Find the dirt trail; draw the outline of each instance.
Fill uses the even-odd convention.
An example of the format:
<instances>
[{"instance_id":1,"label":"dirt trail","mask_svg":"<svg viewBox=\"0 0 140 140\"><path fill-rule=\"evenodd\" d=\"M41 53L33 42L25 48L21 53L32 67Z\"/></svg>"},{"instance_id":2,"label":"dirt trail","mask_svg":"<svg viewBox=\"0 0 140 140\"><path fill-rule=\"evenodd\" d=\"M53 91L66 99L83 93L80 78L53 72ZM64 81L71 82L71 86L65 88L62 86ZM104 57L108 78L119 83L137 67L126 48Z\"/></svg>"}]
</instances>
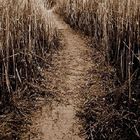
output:
<instances>
[{"instance_id":1,"label":"dirt trail","mask_svg":"<svg viewBox=\"0 0 140 140\"><path fill-rule=\"evenodd\" d=\"M69 27L60 17L55 14L50 10L48 13L49 15L54 21L58 30L62 33L62 41L64 45L63 49L59 51L59 53L54 55L52 59L52 67L46 72L46 76L48 80L48 86L53 92L57 92L60 95L58 101L54 101L48 106L42 108L42 114L36 117L35 125L36 129L40 132L39 136L35 136L37 137L32 140L84 140L84 138L79 136L81 126L76 116L76 112L80 104L84 102L83 97L84 96L83 91L88 90L89 76L89 71L95 66L92 62L91 54L91 50L87 46L84 39ZM97 85L95 85L95 94L100 92L101 88L97 88L96 89Z\"/></svg>"}]
</instances>

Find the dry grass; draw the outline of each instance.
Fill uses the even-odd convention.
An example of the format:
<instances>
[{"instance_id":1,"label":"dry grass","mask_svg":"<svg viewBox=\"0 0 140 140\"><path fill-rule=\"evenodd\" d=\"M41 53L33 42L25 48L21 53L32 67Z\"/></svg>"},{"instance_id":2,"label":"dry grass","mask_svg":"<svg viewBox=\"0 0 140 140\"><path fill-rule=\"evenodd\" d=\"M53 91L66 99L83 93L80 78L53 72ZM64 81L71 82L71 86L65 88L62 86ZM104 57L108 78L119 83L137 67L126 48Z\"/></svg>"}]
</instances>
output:
<instances>
[{"instance_id":1,"label":"dry grass","mask_svg":"<svg viewBox=\"0 0 140 140\"><path fill-rule=\"evenodd\" d=\"M115 67L119 78L121 83L126 83L129 87L130 97L131 99L131 83L134 78L138 78L140 69L140 4L139 0L134 0L136 1L131 0L127 1L127 0L120 1L110 0L104 1L100 0L96 1L84 0L64 0L59 2L59 7L58 5L59 12L64 18L65 21L71 25L74 29L79 29L85 33L85 34L93 37L93 47L96 46L101 50L103 50L104 55L109 62Z\"/></svg>"},{"instance_id":2,"label":"dry grass","mask_svg":"<svg viewBox=\"0 0 140 140\"><path fill-rule=\"evenodd\" d=\"M82 133L86 136L86 140L135 140L139 140L140 138L140 93L140 87L138 84L137 87L134 91L134 94L132 95L133 99L129 105L129 99L126 93L124 92L120 94L122 95L118 97L117 93L110 93L103 97L93 98L87 101L83 106L78 114L77 114L83 124L84 129Z\"/></svg>"},{"instance_id":3,"label":"dry grass","mask_svg":"<svg viewBox=\"0 0 140 140\"><path fill-rule=\"evenodd\" d=\"M124 54L123 52L127 52L132 54L131 55L138 61L139 61L138 47L140 42L139 40L140 24L139 26L140 20L140 2L137 0L133 1L129 0L129 2L125 0L121 1L117 1L113 0L114 1L108 0L103 2L101 1L77 0L76 1L70 0L66 1L64 0L58 3L60 4L59 8L59 12L70 25L75 28L80 29L85 33L92 36L97 39L98 43L103 42L105 47L107 51L107 55L109 55L109 59L111 59L112 63L115 61L123 61ZM121 67L122 74L121 77L124 80L127 76L126 69L129 67L125 68ZM130 51L131 52L129 52L129 48L131 45Z\"/></svg>"},{"instance_id":4,"label":"dry grass","mask_svg":"<svg viewBox=\"0 0 140 140\"><path fill-rule=\"evenodd\" d=\"M43 75L43 70L47 64L46 60L47 54L51 49L55 49L59 46L57 32L55 28L53 28L52 24L47 21L46 17L42 11L42 8L44 8L44 4L42 1L28 0L0 0L0 11L1 15L0 24L1 33L0 34L1 38L0 43L0 101L0 139L20 139L20 134L27 131L26 127L30 124L29 118L31 110L35 107L36 97L44 97L47 91L43 85L43 81L45 77Z\"/></svg>"},{"instance_id":5,"label":"dry grass","mask_svg":"<svg viewBox=\"0 0 140 140\"><path fill-rule=\"evenodd\" d=\"M99 139L112 139L116 140L121 139L140 139L140 132L138 131L140 126L139 117L139 102L140 98L139 96L140 68L140 0L108 0L104 1L100 0L63 0L59 1L58 8L57 12L59 12L66 22L70 24L70 26L77 30L81 31L85 34L93 38L92 41L92 47L96 47L103 55L108 63L112 65L116 70L117 75L119 80L117 86L120 87L107 95L107 97L99 97L99 99L87 102L82 109L84 110L81 116L83 115L84 128L86 128L87 140ZM115 101L108 104L108 100ZM116 117L116 124L114 123ZM119 108L114 108L117 106Z\"/></svg>"}]
</instances>

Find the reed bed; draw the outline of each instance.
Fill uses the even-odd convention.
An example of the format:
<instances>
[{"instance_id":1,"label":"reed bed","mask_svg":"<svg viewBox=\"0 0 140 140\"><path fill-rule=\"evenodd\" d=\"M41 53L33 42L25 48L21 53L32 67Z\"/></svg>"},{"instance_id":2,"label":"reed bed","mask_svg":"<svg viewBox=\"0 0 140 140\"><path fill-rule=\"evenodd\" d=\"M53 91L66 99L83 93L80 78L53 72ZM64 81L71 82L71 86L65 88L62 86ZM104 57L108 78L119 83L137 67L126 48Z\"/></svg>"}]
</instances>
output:
<instances>
[{"instance_id":1,"label":"reed bed","mask_svg":"<svg viewBox=\"0 0 140 140\"><path fill-rule=\"evenodd\" d=\"M22 134L29 133L29 126L31 125L30 114L36 107L36 103L38 98L43 98L47 95L50 95L45 87L45 78L43 74L43 70L48 66L46 59L50 50L55 49L59 46L58 36L55 27L53 27L53 23L46 19L47 17L42 11L43 7L45 9L43 1L29 0L0 0L0 28L1 32L0 34L1 38L0 43L0 139L6 139L10 140L15 139L20 139ZM23 140L27 138L22 137Z\"/></svg>"},{"instance_id":2,"label":"reed bed","mask_svg":"<svg viewBox=\"0 0 140 140\"><path fill-rule=\"evenodd\" d=\"M140 2L137 0L134 1L130 0L129 1L125 0L121 1L109 0L105 1L99 0L98 1L92 0L94 1L86 0L70 0L66 1L64 0L59 2L59 12L70 25L76 29L80 29L82 31L86 34L93 37L99 45L104 47L105 54L107 58L113 65L117 67L119 76L121 81L125 81L130 77L129 72L131 68L131 74L132 74L139 68L140 56L139 57L140 52L139 48L140 44Z\"/></svg>"},{"instance_id":3,"label":"reed bed","mask_svg":"<svg viewBox=\"0 0 140 140\"><path fill-rule=\"evenodd\" d=\"M112 139L116 140L121 139L140 139L140 132L138 131L140 126L139 117L139 105L140 77L140 0L108 0L104 1L100 0L63 0L59 2L57 11L71 27L82 32L92 38L91 45L100 51L108 64L114 67L118 77L116 88L105 97L99 97L99 99L93 99L93 101L87 103L83 108L84 112L81 116L83 115L84 128L86 129L87 137L88 140L98 139ZM115 116L119 123L115 123L114 118ZM108 99L115 102L108 103ZM115 108L116 105L119 108ZM137 123L133 123L134 120ZM127 116L129 118L124 118ZM132 116L132 120L130 119Z\"/></svg>"}]
</instances>

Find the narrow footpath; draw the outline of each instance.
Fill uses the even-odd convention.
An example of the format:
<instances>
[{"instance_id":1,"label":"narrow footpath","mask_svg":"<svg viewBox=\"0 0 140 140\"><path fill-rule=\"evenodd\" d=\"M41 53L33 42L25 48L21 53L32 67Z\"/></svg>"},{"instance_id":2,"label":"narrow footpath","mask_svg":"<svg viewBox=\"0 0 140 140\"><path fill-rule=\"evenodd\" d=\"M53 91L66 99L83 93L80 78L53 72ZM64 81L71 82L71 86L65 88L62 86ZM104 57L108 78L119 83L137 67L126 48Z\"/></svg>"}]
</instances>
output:
<instances>
[{"instance_id":1,"label":"narrow footpath","mask_svg":"<svg viewBox=\"0 0 140 140\"><path fill-rule=\"evenodd\" d=\"M49 9L48 14L56 25L56 27L62 35L62 41L63 47L58 53L53 55L52 62L52 66L45 73L48 80L48 85L51 90L55 92L59 95L59 99L51 102L52 103L48 106L43 107L42 113L35 117L35 126L39 134L32 140L84 140L84 137L80 136L80 131L82 127L76 115L79 106L84 103L84 94L90 90L89 85L91 78L91 74L89 74L95 66L92 60L92 49L87 46L87 41L72 29L57 15L51 10ZM101 94L103 90L100 82L102 81L98 80L98 75L95 75L96 79L92 85L92 92L95 94Z\"/></svg>"}]
</instances>

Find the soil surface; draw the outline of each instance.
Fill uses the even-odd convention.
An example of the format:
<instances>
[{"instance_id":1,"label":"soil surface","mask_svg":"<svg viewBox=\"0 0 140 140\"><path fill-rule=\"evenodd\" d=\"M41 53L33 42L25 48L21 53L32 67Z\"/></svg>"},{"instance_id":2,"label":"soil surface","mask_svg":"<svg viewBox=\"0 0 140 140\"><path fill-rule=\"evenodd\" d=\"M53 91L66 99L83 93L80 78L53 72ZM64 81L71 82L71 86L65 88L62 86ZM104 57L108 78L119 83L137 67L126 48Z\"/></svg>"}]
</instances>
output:
<instances>
[{"instance_id":1,"label":"soil surface","mask_svg":"<svg viewBox=\"0 0 140 140\"><path fill-rule=\"evenodd\" d=\"M85 140L84 136L80 136L81 125L76 115L77 110L78 110L80 105L84 103L84 99L85 94L90 94L91 90L94 95L102 94L103 90L102 84L98 74L93 75L92 70L96 71L97 64L92 61L92 56L93 50L89 47L88 47L86 39L80 35L72 29L56 14L52 10L48 10L47 14L53 21L56 27L62 35L61 35L63 47L60 51L52 56L52 63L50 68L45 72L46 78L48 83L47 86L52 92L57 93L58 97L57 99L53 100L50 104L43 107L40 113L36 113L35 121L33 126L36 130L38 134L33 138L30 139L35 140ZM95 80L90 80L93 79Z\"/></svg>"}]
</instances>

